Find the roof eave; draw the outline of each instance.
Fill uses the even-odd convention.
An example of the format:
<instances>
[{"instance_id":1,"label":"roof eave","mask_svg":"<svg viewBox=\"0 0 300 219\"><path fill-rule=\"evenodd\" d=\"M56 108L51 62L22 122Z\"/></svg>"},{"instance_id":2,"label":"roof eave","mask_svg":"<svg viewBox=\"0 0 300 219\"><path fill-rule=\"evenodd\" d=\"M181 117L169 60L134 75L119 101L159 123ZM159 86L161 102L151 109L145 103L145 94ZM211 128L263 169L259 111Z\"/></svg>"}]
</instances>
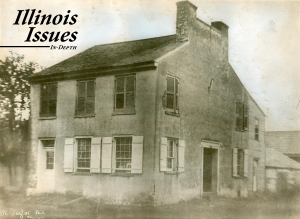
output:
<instances>
[{"instance_id":1,"label":"roof eave","mask_svg":"<svg viewBox=\"0 0 300 219\"><path fill-rule=\"evenodd\" d=\"M147 61L138 63L129 64L127 65L109 66L92 68L66 72L59 72L48 74L43 75L41 74L36 75L32 75L29 80L30 84L49 82L65 80L74 79L79 79L95 77L102 75L121 74L131 73L136 72L143 71L152 70L156 69L155 61L153 60L149 60L151 61Z\"/></svg>"}]
</instances>

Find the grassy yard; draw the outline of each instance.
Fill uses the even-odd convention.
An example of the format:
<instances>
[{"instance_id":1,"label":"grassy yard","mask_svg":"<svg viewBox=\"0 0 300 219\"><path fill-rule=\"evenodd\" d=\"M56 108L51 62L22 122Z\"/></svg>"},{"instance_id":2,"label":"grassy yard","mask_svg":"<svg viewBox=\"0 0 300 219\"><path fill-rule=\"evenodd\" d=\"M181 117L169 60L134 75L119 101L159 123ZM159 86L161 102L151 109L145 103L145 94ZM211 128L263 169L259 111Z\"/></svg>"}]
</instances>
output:
<instances>
[{"instance_id":1,"label":"grassy yard","mask_svg":"<svg viewBox=\"0 0 300 219\"><path fill-rule=\"evenodd\" d=\"M232 219L236 218L249 219L257 218L262 219L286 219L284 218L295 219L300 218L300 204L298 195L294 194L286 194L278 196L270 195L263 195L247 198L233 198L217 197L210 199L196 199L175 204L154 207L150 206L109 205L103 204L98 204L90 200L84 199L72 194L63 195L59 194L49 194L27 197L17 192L5 192L3 189L0 193L0 219L5 218L33 218L37 219L42 218L73 218L97 219L108 218L132 219L149 218L154 218L171 219L182 218L187 219L192 218L211 219L224 218ZM72 199L77 201L70 202Z\"/></svg>"}]
</instances>

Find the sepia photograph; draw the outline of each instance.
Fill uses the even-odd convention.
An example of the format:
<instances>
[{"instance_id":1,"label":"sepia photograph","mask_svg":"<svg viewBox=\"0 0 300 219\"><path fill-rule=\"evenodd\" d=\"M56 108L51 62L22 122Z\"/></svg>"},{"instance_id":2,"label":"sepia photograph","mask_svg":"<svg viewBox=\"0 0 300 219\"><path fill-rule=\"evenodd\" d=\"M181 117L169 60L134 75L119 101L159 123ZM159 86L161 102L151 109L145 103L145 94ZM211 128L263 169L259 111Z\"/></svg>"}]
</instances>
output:
<instances>
[{"instance_id":1,"label":"sepia photograph","mask_svg":"<svg viewBox=\"0 0 300 219\"><path fill-rule=\"evenodd\" d=\"M50 218L90 219L191 218L215 219L219 218L266 219L300 218L300 1L251 1L153 0L63 0L43 1L0 0L0 219L25 218L43 219Z\"/></svg>"}]
</instances>

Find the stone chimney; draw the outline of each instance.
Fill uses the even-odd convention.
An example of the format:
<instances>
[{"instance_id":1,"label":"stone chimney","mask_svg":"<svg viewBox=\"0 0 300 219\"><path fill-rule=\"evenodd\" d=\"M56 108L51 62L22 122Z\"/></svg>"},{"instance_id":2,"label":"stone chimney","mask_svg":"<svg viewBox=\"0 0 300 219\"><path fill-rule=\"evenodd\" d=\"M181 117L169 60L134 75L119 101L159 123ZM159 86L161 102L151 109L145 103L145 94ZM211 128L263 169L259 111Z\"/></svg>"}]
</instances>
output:
<instances>
[{"instance_id":1,"label":"stone chimney","mask_svg":"<svg viewBox=\"0 0 300 219\"><path fill-rule=\"evenodd\" d=\"M197 7L188 1L186 1L176 2L177 6L177 12L176 29L177 41L186 41L188 40L189 30L190 29L192 24L196 19L196 13Z\"/></svg>"},{"instance_id":2,"label":"stone chimney","mask_svg":"<svg viewBox=\"0 0 300 219\"><path fill-rule=\"evenodd\" d=\"M213 27L220 31L221 31L222 35L222 39L221 43L223 56L226 61L228 61L228 31L229 27L224 23L220 21L215 21L217 22L212 22L211 25Z\"/></svg>"}]
</instances>

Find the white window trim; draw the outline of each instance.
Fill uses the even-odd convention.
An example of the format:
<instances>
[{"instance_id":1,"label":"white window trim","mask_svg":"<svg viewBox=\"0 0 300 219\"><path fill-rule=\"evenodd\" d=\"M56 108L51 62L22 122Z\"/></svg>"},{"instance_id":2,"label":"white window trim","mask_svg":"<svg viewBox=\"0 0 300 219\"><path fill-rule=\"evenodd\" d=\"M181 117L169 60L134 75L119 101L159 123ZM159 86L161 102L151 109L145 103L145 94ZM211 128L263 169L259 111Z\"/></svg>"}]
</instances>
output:
<instances>
[{"instance_id":1,"label":"white window trim","mask_svg":"<svg viewBox=\"0 0 300 219\"><path fill-rule=\"evenodd\" d=\"M91 143L92 145L92 140L93 136L76 136L75 138L74 136L74 140L73 144L74 146L73 150L74 148L74 154L73 152L74 156L72 157L74 157L73 161L74 167L74 173L90 173L90 171L88 172L82 172L78 171L78 161L77 157L78 153L77 154L78 150L78 140L76 139L89 138L91 139ZM82 169L87 169L91 170L91 157L90 160L90 168L79 168Z\"/></svg>"},{"instance_id":2,"label":"white window trim","mask_svg":"<svg viewBox=\"0 0 300 219\"><path fill-rule=\"evenodd\" d=\"M178 171L178 165L175 166L177 167L174 167L175 153L177 156L177 162L178 164L178 152L177 154L178 149L179 139L169 138L167 138L167 161L166 170L172 172ZM169 157L168 150L170 140L171 141L173 141L173 157ZM172 167L170 168L168 168L168 159L172 159Z\"/></svg>"},{"instance_id":3,"label":"white window trim","mask_svg":"<svg viewBox=\"0 0 300 219\"><path fill-rule=\"evenodd\" d=\"M184 173L184 167L185 145L185 141L181 139L172 137L161 137L160 148L160 156L159 171L162 172L171 174L175 174ZM175 146L173 143L173 150L172 169L168 168L167 167L168 154L167 151L168 143L171 139L175 144ZM182 155L179 154L181 151ZM181 161L182 157L184 159ZM182 145L180 145L181 143L182 141Z\"/></svg>"},{"instance_id":4,"label":"white window trim","mask_svg":"<svg viewBox=\"0 0 300 219\"><path fill-rule=\"evenodd\" d=\"M166 112L171 113L178 115L179 114L179 105L180 89L180 81L179 77L176 76L172 74L168 73L166 76L166 84L165 99L166 103L165 101L165 108ZM168 92L167 87L168 83L167 80L168 82L168 77L170 78L174 78L174 104L175 104L174 108L168 108L167 105L167 100L168 100L167 96ZM177 103L176 100L176 90L175 86L176 82L175 83L176 79L178 82L178 86ZM177 105L178 107L176 107Z\"/></svg>"},{"instance_id":5,"label":"white window trim","mask_svg":"<svg viewBox=\"0 0 300 219\"><path fill-rule=\"evenodd\" d=\"M44 153L43 157L45 158L45 170L48 171L53 171L55 168L55 155L56 151L55 153L56 143L56 138L39 138L38 141L40 142L38 142L40 146L41 152L39 153ZM53 150L54 154L53 169L47 169L47 153L48 151L52 152ZM41 142L46 140L54 140L54 147L44 147L43 142ZM43 162L42 160L38 162Z\"/></svg>"},{"instance_id":6,"label":"white window trim","mask_svg":"<svg viewBox=\"0 0 300 219\"><path fill-rule=\"evenodd\" d=\"M131 150L131 165L130 169L117 169L116 167L116 142L115 138L122 137L126 138L127 137L131 137L132 139L134 135L114 135L112 138L113 143L112 160L112 173L115 173L116 171L117 170L123 170L127 172L127 173L131 173L132 165L132 153L133 153Z\"/></svg>"},{"instance_id":7,"label":"white window trim","mask_svg":"<svg viewBox=\"0 0 300 219\"><path fill-rule=\"evenodd\" d=\"M248 176L249 157L249 150L244 148L233 148L233 164L232 162L233 168L233 177L240 178L247 178ZM239 155L239 151L242 151L243 156L242 169L243 172L241 173L239 173L238 165L239 161L238 159ZM236 154L235 152L236 150ZM234 157L235 156L237 157Z\"/></svg>"},{"instance_id":8,"label":"white window trim","mask_svg":"<svg viewBox=\"0 0 300 219\"><path fill-rule=\"evenodd\" d=\"M128 73L130 74L115 75L114 82L114 112L116 113L120 112L120 113L129 111L130 112L135 112L136 104L136 74L134 73ZM117 110L116 105L117 87L117 78L125 77L123 78L131 77L129 76L133 76L134 78L134 89L133 93L134 99L134 107L132 108L126 108L126 102L127 104L126 95L126 87L127 79L125 79L124 90L124 107L122 108L118 108ZM114 136L113 137L114 139Z\"/></svg>"}]
</instances>

